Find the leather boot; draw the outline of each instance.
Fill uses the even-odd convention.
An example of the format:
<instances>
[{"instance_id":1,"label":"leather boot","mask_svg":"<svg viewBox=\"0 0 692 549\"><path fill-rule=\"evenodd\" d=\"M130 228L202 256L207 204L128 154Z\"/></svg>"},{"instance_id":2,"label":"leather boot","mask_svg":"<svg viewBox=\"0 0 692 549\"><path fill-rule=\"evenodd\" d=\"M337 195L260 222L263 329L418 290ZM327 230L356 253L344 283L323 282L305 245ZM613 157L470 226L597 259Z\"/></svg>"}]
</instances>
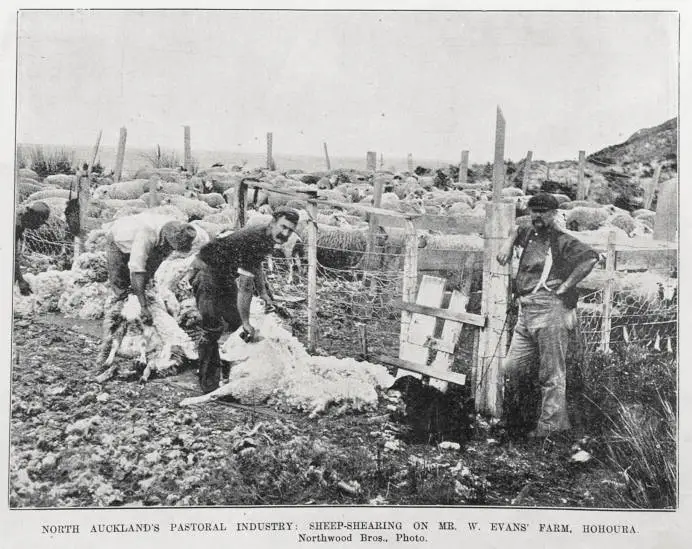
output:
<instances>
[{"instance_id":1,"label":"leather boot","mask_svg":"<svg viewBox=\"0 0 692 549\"><path fill-rule=\"evenodd\" d=\"M218 344L218 341L201 341L198 346L199 358L199 370L198 374L201 391L205 394L215 390L219 387L221 368Z\"/></svg>"}]
</instances>

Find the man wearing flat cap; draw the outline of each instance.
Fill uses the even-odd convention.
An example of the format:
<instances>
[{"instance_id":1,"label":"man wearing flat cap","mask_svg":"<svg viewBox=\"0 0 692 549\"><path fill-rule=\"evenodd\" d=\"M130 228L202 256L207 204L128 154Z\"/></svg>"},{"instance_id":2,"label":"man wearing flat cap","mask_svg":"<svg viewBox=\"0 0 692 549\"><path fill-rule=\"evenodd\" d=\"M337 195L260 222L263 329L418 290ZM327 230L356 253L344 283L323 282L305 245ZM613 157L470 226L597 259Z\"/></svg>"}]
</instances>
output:
<instances>
[{"instance_id":1,"label":"man wearing flat cap","mask_svg":"<svg viewBox=\"0 0 692 549\"><path fill-rule=\"evenodd\" d=\"M120 218L113 222L108 233L107 262L109 282L114 294L115 301L124 301L131 289L138 299L141 307L141 319L146 324L151 324L152 320L145 292L146 285L163 261L174 251L189 253L197 233L193 225L181 222L170 216L146 212Z\"/></svg>"},{"instance_id":2,"label":"man wearing flat cap","mask_svg":"<svg viewBox=\"0 0 692 549\"><path fill-rule=\"evenodd\" d=\"M15 226L15 249L14 278L22 295L30 295L32 291L29 285L24 278L19 265L20 247L19 245L22 240L26 230L34 230L42 226L48 219L50 215L50 210L48 206L45 202L38 201L26 206L18 208Z\"/></svg>"},{"instance_id":3,"label":"man wearing flat cap","mask_svg":"<svg viewBox=\"0 0 692 549\"><path fill-rule=\"evenodd\" d=\"M577 284L591 272L600 257L593 249L557 227L555 221L558 202L552 194L542 193L531 197L528 203L531 219L531 226L515 227L496 258L503 266L511 259L514 245L522 249L515 286L519 307L519 315L505 364L507 403L505 420L510 431L528 431L528 437L541 438L570 429L566 403L566 356L571 333L576 325ZM531 422L535 420L535 410L511 409L513 403L520 402L522 393L529 384L532 368L538 362L538 381L541 391L540 411L535 426Z\"/></svg>"},{"instance_id":4,"label":"man wearing flat cap","mask_svg":"<svg viewBox=\"0 0 692 549\"><path fill-rule=\"evenodd\" d=\"M188 275L188 279L195 294L197 306L201 317L202 333L198 344L199 360L199 384L205 394L219 387L221 368L218 343L224 328L223 321L231 332L243 327L246 341L252 341L256 331L250 322L250 305L255 290L269 310L275 307L268 291L262 268L263 262L275 246L284 244L293 233L299 220L299 212L290 208L278 208L272 215L271 221L267 224L248 226L233 232L229 231L221 233L200 249Z\"/></svg>"}]
</instances>

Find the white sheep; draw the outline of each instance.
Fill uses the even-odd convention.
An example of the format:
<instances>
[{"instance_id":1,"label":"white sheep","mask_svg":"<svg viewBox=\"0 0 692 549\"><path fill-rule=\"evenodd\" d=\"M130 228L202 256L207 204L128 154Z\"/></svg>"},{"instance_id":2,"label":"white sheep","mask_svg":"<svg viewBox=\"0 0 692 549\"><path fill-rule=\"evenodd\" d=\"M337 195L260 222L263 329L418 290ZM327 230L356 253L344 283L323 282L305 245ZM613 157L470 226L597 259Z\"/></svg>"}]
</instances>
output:
<instances>
[{"instance_id":1,"label":"white sheep","mask_svg":"<svg viewBox=\"0 0 692 549\"><path fill-rule=\"evenodd\" d=\"M16 193L17 201L21 203L26 200L34 194L39 192L45 188L40 185L33 182L27 182L30 180L20 180L16 185Z\"/></svg>"},{"instance_id":2,"label":"white sheep","mask_svg":"<svg viewBox=\"0 0 692 549\"><path fill-rule=\"evenodd\" d=\"M578 206L566 211L566 223L568 229L577 231L588 230L596 230L605 225L611 214L605 207L591 208Z\"/></svg>"},{"instance_id":3,"label":"white sheep","mask_svg":"<svg viewBox=\"0 0 692 549\"><path fill-rule=\"evenodd\" d=\"M217 210L211 207L204 202L197 200L175 195L170 195L162 200L162 204L169 204L177 208L188 216L188 219L193 218L200 219L209 214L217 212Z\"/></svg>"},{"instance_id":4,"label":"white sheep","mask_svg":"<svg viewBox=\"0 0 692 549\"><path fill-rule=\"evenodd\" d=\"M115 199L134 199L140 197L149 190L149 181L145 179L134 179L136 180L123 181L107 185L102 185L93 190L92 197L95 199L102 199L106 198Z\"/></svg>"},{"instance_id":5,"label":"white sheep","mask_svg":"<svg viewBox=\"0 0 692 549\"><path fill-rule=\"evenodd\" d=\"M617 213L610 216L607 220L607 225L617 227L623 230L628 236L632 235L635 228L635 219L631 217L628 213Z\"/></svg>"},{"instance_id":6,"label":"white sheep","mask_svg":"<svg viewBox=\"0 0 692 549\"><path fill-rule=\"evenodd\" d=\"M77 175L57 174L52 174L54 175L49 175L44 179L44 183L57 186L64 189L75 188L77 181Z\"/></svg>"},{"instance_id":7,"label":"white sheep","mask_svg":"<svg viewBox=\"0 0 692 549\"><path fill-rule=\"evenodd\" d=\"M70 197L70 192L68 189L56 188L49 189L45 189L37 191L30 195L26 198L26 202L31 202L48 198L64 198L66 199ZM73 190L71 194L73 199L77 197L76 191Z\"/></svg>"},{"instance_id":8,"label":"white sheep","mask_svg":"<svg viewBox=\"0 0 692 549\"><path fill-rule=\"evenodd\" d=\"M226 201L222 194L216 193L209 193L207 194L198 194L197 199L202 201L213 208L221 208L226 206Z\"/></svg>"},{"instance_id":9,"label":"white sheep","mask_svg":"<svg viewBox=\"0 0 692 549\"><path fill-rule=\"evenodd\" d=\"M225 225L235 226L236 220L236 212L234 208L230 207L227 207L219 211L220 210L216 210L215 213L205 215L202 219L206 222L222 225L227 226Z\"/></svg>"},{"instance_id":10,"label":"white sheep","mask_svg":"<svg viewBox=\"0 0 692 549\"><path fill-rule=\"evenodd\" d=\"M37 181L40 179L39 175L33 170L29 168L18 168L17 173L20 178L24 178L31 179Z\"/></svg>"}]
</instances>

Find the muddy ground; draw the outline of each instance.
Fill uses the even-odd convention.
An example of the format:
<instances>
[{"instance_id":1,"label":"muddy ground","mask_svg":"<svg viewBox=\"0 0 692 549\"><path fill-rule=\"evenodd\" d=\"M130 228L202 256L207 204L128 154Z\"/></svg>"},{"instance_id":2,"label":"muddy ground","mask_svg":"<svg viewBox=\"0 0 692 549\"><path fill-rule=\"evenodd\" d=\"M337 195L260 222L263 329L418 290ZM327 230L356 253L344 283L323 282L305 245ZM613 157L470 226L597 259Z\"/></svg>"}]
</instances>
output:
<instances>
[{"instance_id":1,"label":"muddy ground","mask_svg":"<svg viewBox=\"0 0 692 549\"><path fill-rule=\"evenodd\" d=\"M93 382L93 360L99 347L98 323L53 316L15 321L12 367L10 483L10 507L173 506L224 505L363 505L372 504L581 507L622 507L625 485L599 458L598 445L589 448L592 458L586 462L573 461L575 440L534 442L511 440L476 417L457 446L425 444L411 439L409 429L400 416L401 402L383 393L377 409L368 413L310 419L306 415L254 406L241 407L219 402L188 408L179 407L180 400L197 392L192 368L172 377L153 379L141 386L128 361L123 361L119 377L103 385Z\"/></svg>"}]
</instances>

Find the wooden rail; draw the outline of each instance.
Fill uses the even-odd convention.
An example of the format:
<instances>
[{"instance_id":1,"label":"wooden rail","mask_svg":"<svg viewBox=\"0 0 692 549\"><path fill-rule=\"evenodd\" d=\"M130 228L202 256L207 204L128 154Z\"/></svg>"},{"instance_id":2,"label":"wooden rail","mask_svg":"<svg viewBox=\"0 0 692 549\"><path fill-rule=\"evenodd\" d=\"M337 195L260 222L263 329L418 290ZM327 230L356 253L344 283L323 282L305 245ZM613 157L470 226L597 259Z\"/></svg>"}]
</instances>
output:
<instances>
[{"instance_id":1,"label":"wooden rail","mask_svg":"<svg viewBox=\"0 0 692 549\"><path fill-rule=\"evenodd\" d=\"M420 374L463 386L467 377L463 374L449 371L437 370L432 370L427 366L402 359L383 355L375 355L367 358L375 362L402 369L415 372Z\"/></svg>"}]
</instances>

